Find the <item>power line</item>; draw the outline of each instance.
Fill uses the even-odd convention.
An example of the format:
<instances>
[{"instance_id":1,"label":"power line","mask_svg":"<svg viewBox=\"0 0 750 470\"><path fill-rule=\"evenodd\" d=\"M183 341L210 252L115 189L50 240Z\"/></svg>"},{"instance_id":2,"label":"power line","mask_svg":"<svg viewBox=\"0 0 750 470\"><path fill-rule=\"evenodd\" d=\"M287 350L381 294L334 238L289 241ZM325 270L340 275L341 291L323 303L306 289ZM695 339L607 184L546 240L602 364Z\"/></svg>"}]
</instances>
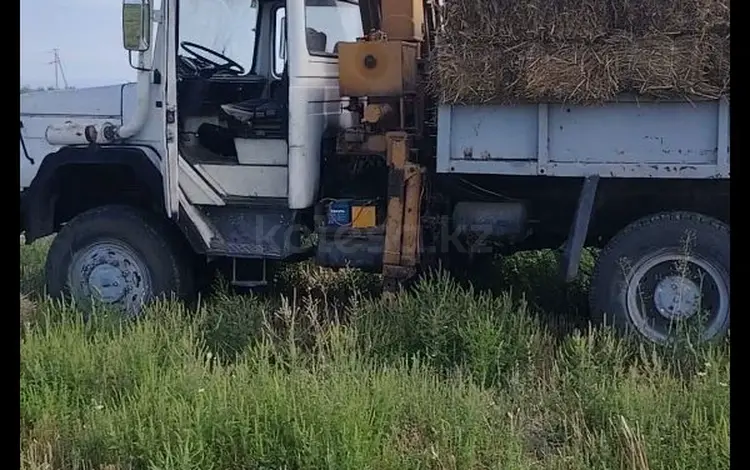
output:
<instances>
[{"instance_id":1,"label":"power line","mask_svg":"<svg viewBox=\"0 0 750 470\"><path fill-rule=\"evenodd\" d=\"M54 60L48 64L55 66L55 89L59 89L59 78L61 77L63 81L65 89L69 88L67 80L64 71L61 59L59 53L59 49L55 48L51 51L54 55Z\"/></svg>"}]
</instances>

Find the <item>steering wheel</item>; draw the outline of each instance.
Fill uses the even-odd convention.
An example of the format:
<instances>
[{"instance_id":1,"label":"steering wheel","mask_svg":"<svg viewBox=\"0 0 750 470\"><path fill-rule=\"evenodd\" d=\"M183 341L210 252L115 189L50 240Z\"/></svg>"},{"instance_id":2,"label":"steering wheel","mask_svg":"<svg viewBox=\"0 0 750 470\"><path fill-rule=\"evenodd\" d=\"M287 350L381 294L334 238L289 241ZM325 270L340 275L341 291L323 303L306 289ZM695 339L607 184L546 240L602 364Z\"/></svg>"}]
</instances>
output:
<instances>
[{"instance_id":1,"label":"steering wheel","mask_svg":"<svg viewBox=\"0 0 750 470\"><path fill-rule=\"evenodd\" d=\"M214 73L224 70L231 72L235 75L245 75L245 69L235 61L223 55L204 46L188 41L184 41L179 44L183 49L198 60L212 66L217 70ZM201 51L210 54L223 60L225 63L221 63L211 60L195 51Z\"/></svg>"}]
</instances>

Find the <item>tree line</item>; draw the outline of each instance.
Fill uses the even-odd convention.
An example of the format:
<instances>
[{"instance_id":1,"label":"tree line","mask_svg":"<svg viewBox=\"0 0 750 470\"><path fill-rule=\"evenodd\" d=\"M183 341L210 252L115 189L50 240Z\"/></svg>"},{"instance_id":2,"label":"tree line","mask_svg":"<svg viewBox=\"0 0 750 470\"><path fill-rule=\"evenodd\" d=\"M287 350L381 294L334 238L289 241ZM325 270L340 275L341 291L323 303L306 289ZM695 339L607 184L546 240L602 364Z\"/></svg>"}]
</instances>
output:
<instances>
[{"instance_id":1,"label":"tree line","mask_svg":"<svg viewBox=\"0 0 750 470\"><path fill-rule=\"evenodd\" d=\"M20 89L20 94L21 94L38 91L52 91L56 89L56 88L52 86L42 87L38 87L22 86ZM68 87L68 89L71 89L75 87L73 87Z\"/></svg>"}]
</instances>

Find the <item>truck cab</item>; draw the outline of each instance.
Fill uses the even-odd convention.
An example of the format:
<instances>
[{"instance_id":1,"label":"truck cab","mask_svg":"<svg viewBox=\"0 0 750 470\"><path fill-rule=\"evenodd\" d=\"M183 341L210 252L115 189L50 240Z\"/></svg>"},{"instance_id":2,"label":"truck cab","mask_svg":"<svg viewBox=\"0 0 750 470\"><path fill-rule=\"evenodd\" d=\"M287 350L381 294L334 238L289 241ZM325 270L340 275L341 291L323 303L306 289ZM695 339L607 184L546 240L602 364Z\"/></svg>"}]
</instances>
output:
<instances>
[{"instance_id":1,"label":"truck cab","mask_svg":"<svg viewBox=\"0 0 750 470\"><path fill-rule=\"evenodd\" d=\"M290 209L307 209L315 202L320 177L321 143L325 132L349 125L350 114L343 109L338 90L337 42L352 41L362 35L357 4L340 1L290 2L289 15L285 3L268 1L184 0L177 5L176 80L177 151L184 167L188 167L209 183L224 202L260 199L283 201Z\"/></svg>"},{"instance_id":2,"label":"truck cab","mask_svg":"<svg viewBox=\"0 0 750 470\"><path fill-rule=\"evenodd\" d=\"M231 259L234 273L244 271L236 267L301 255L302 237L311 231L314 209L320 195L322 152L335 141L336 135L354 121L338 90L338 42L353 42L363 35L358 2L346 0L166 0L123 0L123 40L137 74L137 82L107 87L29 94L21 97L22 227L27 243L55 232L64 232L54 240L47 265L50 291L84 299L112 284L113 269L98 269L105 257L96 240L108 237L80 222L90 211L105 207L109 218L135 220L139 226L158 226L156 240L134 240L132 244L150 243L169 248L164 262L172 279L191 278L192 267L179 252L194 252L207 259ZM178 288L173 282L154 290L154 282L138 291L122 273L114 275L124 287L104 296L107 303L125 303L128 310L137 311L142 300ZM140 279L153 268L122 251L111 256L140 266ZM237 284L254 285L265 283L264 271L250 279L233 279ZM126 300L131 289L139 292Z\"/></svg>"}]
</instances>

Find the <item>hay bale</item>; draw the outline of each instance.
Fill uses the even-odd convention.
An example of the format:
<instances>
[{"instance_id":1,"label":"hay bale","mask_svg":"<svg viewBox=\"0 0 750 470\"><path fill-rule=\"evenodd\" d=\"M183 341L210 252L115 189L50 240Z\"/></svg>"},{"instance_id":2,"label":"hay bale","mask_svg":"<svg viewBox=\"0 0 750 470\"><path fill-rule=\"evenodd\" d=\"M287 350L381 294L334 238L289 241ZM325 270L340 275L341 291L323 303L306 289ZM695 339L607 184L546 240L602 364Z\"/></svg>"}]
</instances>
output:
<instances>
[{"instance_id":1,"label":"hay bale","mask_svg":"<svg viewBox=\"0 0 750 470\"><path fill-rule=\"evenodd\" d=\"M610 100L622 93L634 93L645 97L658 98L690 97L712 99L729 92L729 0L448 0L442 11L443 23L431 61L428 86L441 102L471 104L492 102L507 103L528 101L599 102Z\"/></svg>"}]
</instances>

